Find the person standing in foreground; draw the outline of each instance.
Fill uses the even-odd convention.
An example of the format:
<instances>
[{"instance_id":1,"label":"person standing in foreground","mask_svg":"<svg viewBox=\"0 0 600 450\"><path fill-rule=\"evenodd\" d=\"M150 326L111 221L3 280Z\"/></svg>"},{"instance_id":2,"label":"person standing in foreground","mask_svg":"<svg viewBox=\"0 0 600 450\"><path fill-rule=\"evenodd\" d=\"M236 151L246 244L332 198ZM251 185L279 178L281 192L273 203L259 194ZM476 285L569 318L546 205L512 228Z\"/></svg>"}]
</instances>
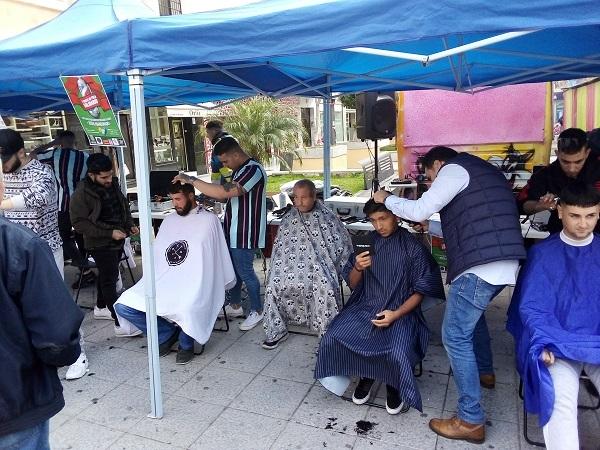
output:
<instances>
[{"instance_id":1,"label":"person standing in foreground","mask_svg":"<svg viewBox=\"0 0 600 450\"><path fill-rule=\"evenodd\" d=\"M62 386L57 374L57 367L73 364L81 353L78 331L84 316L72 299L55 264L52 253L46 242L27 228L0 217L0 330L0 353L3 357L0 371L0 449L26 449L49 450L49 419L65 407ZM0 198L4 193L4 183L0 181Z\"/></svg>"},{"instance_id":2,"label":"person standing in foreground","mask_svg":"<svg viewBox=\"0 0 600 450\"><path fill-rule=\"evenodd\" d=\"M4 188L7 198L3 199L0 208L4 211L4 215L8 220L28 227L45 241L50 247L53 253L55 264L64 280L64 263L62 246L58 224L58 205L56 181L49 167L32 158L25 153L24 142L20 134L12 129L1 129L0 134L0 154L3 170L6 174L4 180ZM68 370L66 374L66 379L71 380L83 377L88 370L88 362L84 349L83 333L80 329L80 344L81 352L78 359Z\"/></svg>"},{"instance_id":3,"label":"person standing in foreground","mask_svg":"<svg viewBox=\"0 0 600 450\"><path fill-rule=\"evenodd\" d=\"M511 190L505 178L499 170L476 156L457 152L451 148L438 146L431 149L422 159L426 174L433 181L430 189L418 200L408 200L393 196L389 192L379 191L374 194L374 200L385 205L399 217L418 222L426 221L433 213L440 212L441 222L448 258L447 280L450 284L442 330L442 339L450 361L458 391L457 415L449 419L432 419L429 424L432 430L443 437L477 443L485 442L485 417L481 403L480 383L483 387L493 388L495 384L489 333L484 314L488 305L505 286L515 283L519 260L526 256L522 238L517 207Z\"/></svg>"},{"instance_id":4,"label":"person standing in foreground","mask_svg":"<svg viewBox=\"0 0 600 450\"><path fill-rule=\"evenodd\" d=\"M230 305L226 306L227 314L233 317L242 315L241 300L241 292L242 282L246 284L250 301L250 312L244 322L240 324L240 329L245 331L253 328L263 320L263 309L260 297L260 283L254 271L253 262L257 250L265 247L266 225L266 197L265 193L267 177L263 167L243 150L236 139L230 135L225 135L215 141L213 150L223 164L232 170L232 181L221 185L208 183L182 173L175 177L173 182L190 183L197 189L208 196L220 201L226 201L224 224L225 237L230 248L231 258L237 275L237 283L230 291Z\"/></svg>"},{"instance_id":5,"label":"person standing in foreground","mask_svg":"<svg viewBox=\"0 0 600 450\"><path fill-rule=\"evenodd\" d=\"M70 217L75 230L83 235L86 248L94 259L98 270L97 287L97 303L93 313L95 318L108 318L114 320L115 326L114 330L117 337L131 337L142 333L138 329L131 333L120 327L114 308L114 304L118 297L116 285L119 275L119 264L123 251L124 241L128 234L138 234L139 230L133 223L128 203L120 189L117 178L113 177L113 168L111 158L101 153L97 153L89 156L87 161L88 175L77 187L71 199L70 208ZM105 307L111 313L106 315Z\"/></svg>"}]
</instances>

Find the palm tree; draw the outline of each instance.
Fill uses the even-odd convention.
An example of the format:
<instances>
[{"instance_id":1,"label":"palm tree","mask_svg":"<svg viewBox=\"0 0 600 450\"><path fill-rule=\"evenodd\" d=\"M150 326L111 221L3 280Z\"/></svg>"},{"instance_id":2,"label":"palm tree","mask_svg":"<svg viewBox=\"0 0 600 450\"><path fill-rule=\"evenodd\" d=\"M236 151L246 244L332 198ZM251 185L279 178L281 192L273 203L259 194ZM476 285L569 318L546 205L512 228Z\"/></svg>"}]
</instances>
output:
<instances>
[{"instance_id":1,"label":"palm tree","mask_svg":"<svg viewBox=\"0 0 600 450\"><path fill-rule=\"evenodd\" d=\"M263 163L267 162L273 157L277 158L284 167L291 171L291 159L295 157L301 161L299 147L302 142L302 137L306 133L302 124L291 108L287 107L268 97L255 97L250 99L233 103L222 119L224 124L224 129L238 139L242 148L254 158Z\"/></svg>"}]
</instances>

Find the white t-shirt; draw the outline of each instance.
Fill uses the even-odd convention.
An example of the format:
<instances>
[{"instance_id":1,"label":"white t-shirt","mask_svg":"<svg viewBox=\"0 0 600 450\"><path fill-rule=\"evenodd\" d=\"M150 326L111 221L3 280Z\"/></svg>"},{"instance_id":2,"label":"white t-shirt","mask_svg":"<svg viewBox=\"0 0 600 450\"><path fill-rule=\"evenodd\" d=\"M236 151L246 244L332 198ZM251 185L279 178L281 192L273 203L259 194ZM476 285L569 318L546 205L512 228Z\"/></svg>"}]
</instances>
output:
<instances>
[{"instance_id":1,"label":"white t-shirt","mask_svg":"<svg viewBox=\"0 0 600 450\"><path fill-rule=\"evenodd\" d=\"M385 201L386 207L399 217L418 222L428 220L433 214L438 212L469 185L470 178L466 169L456 164L446 164L440 170L430 188L417 200L409 200L395 196L388 196ZM519 264L518 260L504 260L484 264L472 267L463 272L451 281L454 281L466 273L472 273L492 285L515 285Z\"/></svg>"}]
</instances>

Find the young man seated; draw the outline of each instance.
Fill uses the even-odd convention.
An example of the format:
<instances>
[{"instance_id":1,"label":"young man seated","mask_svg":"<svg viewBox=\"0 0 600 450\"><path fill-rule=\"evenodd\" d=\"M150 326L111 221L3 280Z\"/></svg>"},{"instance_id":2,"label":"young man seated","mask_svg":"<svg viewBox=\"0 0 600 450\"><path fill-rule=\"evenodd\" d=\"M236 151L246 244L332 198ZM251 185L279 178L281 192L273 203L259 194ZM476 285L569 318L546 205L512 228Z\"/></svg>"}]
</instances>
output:
<instances>
[{"instance_id":1,"label":"young man seated","mask_svg":"<svg viewBox=\"0 0 600 450\"><path fill-rule=\"evenodd\" d=\"M369 218L375 229L371 234L372 240L371 250L351 256L344 270L344 275L353 292L345 307L332 322L320 343L314 376L328 389L335 389L338 396L343 390L333 386L341 381L339 377L361 377L352 397L355 404L364 404L369 400L375 379L387 385L386 410L391 414L406 412L410 406L422 411L421 397L413 373L414 367L424 358L430 334L419 305L425 296L444 298L444 291L440 271L429 251L406 230L399 227L397 217L382 204L369 200L364 207L365 215Z\"/></svg>"},{"instance_id":2,"label":"young man seated","mask_svg":"<svg viewBox=\"0 0 600 450\"><path fill-rule=\"evenodd\" d=\"M221 225L217 216L204 210L196 203L193 185L176 183L170 186L169 191L177 214L171 214L165 218L154 242L154 253L156 296L156 311L158 316L158 336L160 356L167 356L175 342L180 341L176 360L177 364L187 364L194 357L194 341L204 345L209 338L218 314L224 303L225 290L233 286L236 279ZM115 306L118 315L146 333L144 278L122 294Z\"/></svg>"},{"instance_id":3,"label":"young man seated","mask_svg":"<svg viewBox=\"0 0 600 450\"><path fill-rule=\"evenodd\" d=\"M341 296L339 284L342 270L352 252L352 241L340 218L316 199L316 187L312 181L305 179L297 182L293 189L294 206L282 219L275 241L271 261L271 268L267 278L264 307L264 327L266 338L262 345L264 349L274 349L288 336L287 324L305 325L322 335L331 321L341 308Z\"/></svg>"},{"instance_id":4,"label":"young man seated","mask_svg":"<svg viewBox=\"0 0 600 450\"><path fill-rule=\"evenodd\" d=\"M528 411L538 415L547 449L574 450L579 449L577 414L579 378L583 368L596 387L600 388L600 260L600 237L592 233L598 221L600 209L600 195L594 188L580 182L573 182L562 190L557 208L563 227L560 233L554 234L530 249L527 261L520 274L509 310L507 328L515 338L518 369L524 384L525 406Z\"/></svg>"}]
</instances>

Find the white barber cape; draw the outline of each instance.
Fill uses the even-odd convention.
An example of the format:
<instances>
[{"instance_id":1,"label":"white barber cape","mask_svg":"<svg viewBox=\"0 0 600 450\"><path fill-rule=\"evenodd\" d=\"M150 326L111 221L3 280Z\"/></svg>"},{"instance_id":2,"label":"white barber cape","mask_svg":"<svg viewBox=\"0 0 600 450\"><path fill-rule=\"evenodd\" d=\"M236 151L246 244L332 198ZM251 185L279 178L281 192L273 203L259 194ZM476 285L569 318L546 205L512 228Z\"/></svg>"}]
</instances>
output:
<instances>
[{"instance_id":1,"label":"white barber cape","mask_svg":"<svg viewBox=\"0 0 600 450\"><path fill-rule=\"evenodd\" d=\"M202 345L208 341L218 314L224 303L225 290L235 286L236 278L220 221L216 215L199 207L185 216L171 214L164 219L154 243L154 255L156 286L156 305L157 315L178 324L183 331ZM144 277L121 295L117 302L140 311L146 312L144 289Z\"/></svg>"}]
</instances>

